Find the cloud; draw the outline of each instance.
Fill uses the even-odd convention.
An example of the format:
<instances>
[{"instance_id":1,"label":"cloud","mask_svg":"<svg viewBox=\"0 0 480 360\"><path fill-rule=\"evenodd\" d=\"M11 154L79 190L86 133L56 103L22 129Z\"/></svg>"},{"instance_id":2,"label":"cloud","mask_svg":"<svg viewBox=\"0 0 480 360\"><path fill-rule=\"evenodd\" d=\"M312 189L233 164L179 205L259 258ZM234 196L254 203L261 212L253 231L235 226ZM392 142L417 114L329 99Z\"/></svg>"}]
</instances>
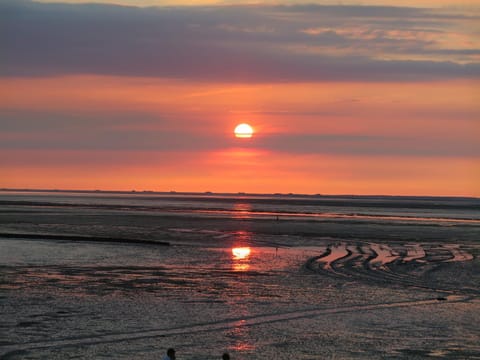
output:
<instances>
[{"instance_id":1,"label":"cloud","mask_svg":"<svg viewBox=\"0 0 480 360\"><path fill-rule=\"evenodd\" d=\"M209 151L226 148L232 146L232 140L224 136L219 137L216 132L200 133L192 125L188 131L178 128L178 122L182 123L182 119L177 116L159 115L154 115L142 112L111 113L89 114L85 113L77 114L57 112L45 112L15 111L1 110L0 115L0 126L2 130L0 137L0 149L9 150L53 150L110 151L153 151L166 152L171 151L182 152Z\"/></svg>"},{"instance_id":2,"label":"cloud","mask_svg":"<svg viewBox=\"0 0 480 360\"><path fill-rule=\"evenodd\" d=\"M440 47L437 40L452 28L461 32L461 23L467 15L436 13L432 10L395 7L335 6L308 5L300 6L228 6L145 8L92 4L47 4L5 0L0 3L1 47L0 76L49 76L71 74L92 74L155 77L225 82L378 81L428 80L479 77L480 64L475 61L479 47L459 48ZM311 31L328 27L332 30L315 33ZM415 36L428 30L431 37ZM468 40L471 34L467 32L460 35ZM350 29L361 29L356 35ZM437 53L443 56L436 59Z\"/></svg>"},{"instance_id":3,"label":"cloud","mask_svg":"<svg viewBox=\"0 0 480 360\"><path fill-rule=\"evenodd\" d=\"M440 138L432 137L428 138L415 136L363 135L317 134L299 134L295 135L274 136L265 138L260 142L260 146L269 150L279 151L292 154L324 154L368 156L407 156L476 157L480 156L480 145L475 142L457 138Z\"/></svg>"}]
</instances>

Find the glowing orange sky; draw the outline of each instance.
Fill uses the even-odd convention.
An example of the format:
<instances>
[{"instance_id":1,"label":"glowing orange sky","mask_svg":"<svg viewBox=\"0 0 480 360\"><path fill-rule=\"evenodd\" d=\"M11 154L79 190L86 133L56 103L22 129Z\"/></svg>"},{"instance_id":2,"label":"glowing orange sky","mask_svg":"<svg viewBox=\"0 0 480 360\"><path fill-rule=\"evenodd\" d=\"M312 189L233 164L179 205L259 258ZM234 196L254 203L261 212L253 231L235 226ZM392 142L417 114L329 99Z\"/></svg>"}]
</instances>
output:
<instances>
[{"instance_id":1,"label":"glowing orange sky","mask_svg":"<svg viewBox=\"0 0 480 360\"><path fill-rule=\"evenodd\" d=\"M284 193L436 195L480 196L480 81L476 71L479 45L469 18L445 25L445 36L439 39L427 20L419 33L412 35L411 30L372 30L351 24L336 28L334 38L328 27L312 18L292 30L289 22L272 24L278 34L280 25L309 45L311 36L319 36L328 44L341 35L345 45L320 48L286 42L282 49L290 62L310 65L311 56L322 56L323 50L343 61L325 62L325 80L315 66L311 69L317 78L310 79L302 66L295 68L278 63L263 68L263 50L253 49L244 69L232 69L232 78L227 65L214 68L166 63L157 67L171 66L172 75L149 68L150 73L138 73L137 68L120 67L111 73L101 65L101 57L91 61L89 72L65 57L35 61L25 61L21 67L12 61L10 73L0 77L0 116L2 128L0 135L0 188L80 189ZM248 40L250 30L222 23L205 36L229 36L238 30ZM256 134L250 139L235 139L233 128L242 121L252 125ZM358 70L351 61L353 53L361 59L372 54ZM408 50L398 52L389 43L402 41ZM393 69L379 70L387 54L396 60L384 62ZM352 6L352 21L357 21L358 9ZM50 70L50 61L57 61L58 69ZM382 1L384 5L404 4L396 1ZM276 74L286 74L285 80L279 81ZM418 50L433 42L429 51ZM249 50L250 42L237 44ZM357 41L366 42L364 47L355 46ZM261 34L270 32L253 26ZM185 71L190 75L179 77ZM263 72L271 67L272 73Z\"/></svg>"},{"instance_id":2,"label":"glowing orange sky","mask_svg":"<svg viewBox=\"0 0 480 360\"><path fill-rule=\"evenodd\" d=\"M466 142L474 144L480 135L475 116L477 109L474 87L479 84L455 81L441 84L375 84L269 84L249 85L203 84L200 92L198 84L167 81L149 81L147 85L143 79L87 77L21 79L0 80L1 104L3 108L28 110L34 113L57 117L65 113L75 115L69 126L77 126L88 138L90 130L98 126L113 130L156 132L170 131L191 133L199 138L206 136L223 143L224 148L188 148L177 152L163 149L48 149L48 144L57 141L56 136L77 136L68 133L60 135L50 130L44 133L46 149L12 149L3 151L2 165L10 170L2 176L2 187L25 188L117 189L238 192L280 192L382 194L478 195L478 157L445 153L421 155L415 154L384 154L385 149L379 148L377 153L362 154L348 153L348 139L344 140L346 151L316 153L264 147L259 139L235 139L232 132L234 124L247 119L255 128L260 139L277 136L294 137L307 133L316 133L321 135L340 134L359 136L411 137L416 141L431 141L440 151L442 142L454 147ZM116 124L115 114L139 110L147 119L125 124ZM20 143L28 143L31 136L41 137L42 129L31 134L24 132L2 133L1 138L17 136ZM105 124L95 121L82 130L83 119L93 117L113 119ZM155 122L156 117L162 118L165 113L178 118L178 122L164 124ZM447 122L449 114L461 114L454 123ZM428 114L432 106L435 110L432 115Z\"/></svg>"}]
</instances>

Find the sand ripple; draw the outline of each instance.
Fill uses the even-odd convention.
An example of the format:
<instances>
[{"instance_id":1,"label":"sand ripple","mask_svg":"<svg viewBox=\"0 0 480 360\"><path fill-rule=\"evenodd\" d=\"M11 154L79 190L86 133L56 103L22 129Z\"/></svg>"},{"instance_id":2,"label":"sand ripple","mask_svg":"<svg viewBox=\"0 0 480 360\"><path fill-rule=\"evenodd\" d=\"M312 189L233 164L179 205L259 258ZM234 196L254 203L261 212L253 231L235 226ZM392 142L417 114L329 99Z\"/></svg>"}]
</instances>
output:
<instances>
[{"instance_id":1,"label":"sand ripple","mask_svg":"<svg viewBox=\"0 0 480 360\"><path fill-rule=\"evenodd\" d=\"M305 264L305 268L311 271L342 279L363 281L385 285L396 285L417 287L446 292L480 293L478 290L453 288L445 284L432 283L428 278L427 274L453 263L472 261L474 256L458 245L452 244L433 245L409 244L390 246L391 245L373 243L352 245L345 243L335 243L328 246L321 255L310 258Z\"/></svg>"}]
</instances>

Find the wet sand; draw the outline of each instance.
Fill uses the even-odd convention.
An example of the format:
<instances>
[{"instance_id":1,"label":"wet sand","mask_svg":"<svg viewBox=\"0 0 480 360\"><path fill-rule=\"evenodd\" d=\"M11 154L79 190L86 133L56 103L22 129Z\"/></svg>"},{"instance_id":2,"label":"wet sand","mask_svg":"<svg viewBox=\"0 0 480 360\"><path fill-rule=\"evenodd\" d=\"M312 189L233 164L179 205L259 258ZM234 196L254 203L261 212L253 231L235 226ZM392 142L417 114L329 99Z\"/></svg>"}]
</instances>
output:
<instances>
[{"instance_id":1,"label":"wet sand","mask_svg":"<svg viewBox=\"0 0 480 360\"><path fill-rule=\"evenodd\" d=\"M387 221L349 220L296 221L268 219L230 219L211 217L196 218L124 211L60 208L25 208L16 204L0 215L0 305L2 316L0 327L0 359L74 359L159 359L170 345L176 348L179 359L216 359L226 350L235 359L425 359L480 359L480 263L479 226L465 223L441 226L414 223L400 224ZM231 250L247 246L251 252L243 257ZM118 243L107 240L120 238L126 241ZM158 246L149 242L170 244Z\"/></svg>"}]
</instances>

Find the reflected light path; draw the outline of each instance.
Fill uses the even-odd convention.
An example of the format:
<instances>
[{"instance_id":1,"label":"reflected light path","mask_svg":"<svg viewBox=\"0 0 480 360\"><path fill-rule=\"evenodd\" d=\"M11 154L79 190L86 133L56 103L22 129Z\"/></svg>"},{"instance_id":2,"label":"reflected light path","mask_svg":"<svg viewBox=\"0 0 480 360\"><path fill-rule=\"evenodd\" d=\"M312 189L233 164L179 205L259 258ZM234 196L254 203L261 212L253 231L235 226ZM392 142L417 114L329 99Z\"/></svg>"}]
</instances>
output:
<instances>
[{"instance_id":1,"label":"reflected light path","mask_svg":"<svg viewBox=\"0 0 480 360\"><path fill-rule=\"evenodd\" d=\"M235 203L233 206L233 217L239 219L247 219L251 218L252 209L252 205L248 203Z\"/></svg>"},{"instance_id":2,"label":"reflected light path","mask_svg":"<svg viewBox=\"0 0 480 360\"><path fill-rule=\"evenodd\" d=\"M230 251L232 252L233 264L233 270L236 271L248 271L250 267L249 261L249 257L251 253L251 248L249 247L235 247Z\"/></svg>"},{"instance_id":3,"label":"reflected light path","mask_svg":"<svg viewBox=\"0 0 480 360\"><path fill-rule=\"evenodd\" d=\"M235 322L232 329L228 332L228 336L234 341L228 349L238 353L249 351L252 351L256 348L250 338L250 329L246 326L247 320L244 318L250 318L251 316L248 306L244 302L236 300L230 303L232 307L232 311L238 316L243 318ZM250 262L251 248L247 246L238 246L231 249L232 259L232 269L236 272L247 272L250 268ZM250 285L240 280L237 283L237 285L245 295L250 293ZM240 231L239 234L240 244L244 244L245 238L248 238L250 234L245 231Z\"/></svg>"},{"instance_id":4,"label":"reflected light path","mask_svg":"<svg viewBox=\"0 0 480 360\"><path fill-rule=\"evenodd\" d=\"M247 259L249 256L251 252L251 251L250 247L235 247L237 248L232 248L232 253L234 260L245 259Z\"/></svg>"}]
</instances>

